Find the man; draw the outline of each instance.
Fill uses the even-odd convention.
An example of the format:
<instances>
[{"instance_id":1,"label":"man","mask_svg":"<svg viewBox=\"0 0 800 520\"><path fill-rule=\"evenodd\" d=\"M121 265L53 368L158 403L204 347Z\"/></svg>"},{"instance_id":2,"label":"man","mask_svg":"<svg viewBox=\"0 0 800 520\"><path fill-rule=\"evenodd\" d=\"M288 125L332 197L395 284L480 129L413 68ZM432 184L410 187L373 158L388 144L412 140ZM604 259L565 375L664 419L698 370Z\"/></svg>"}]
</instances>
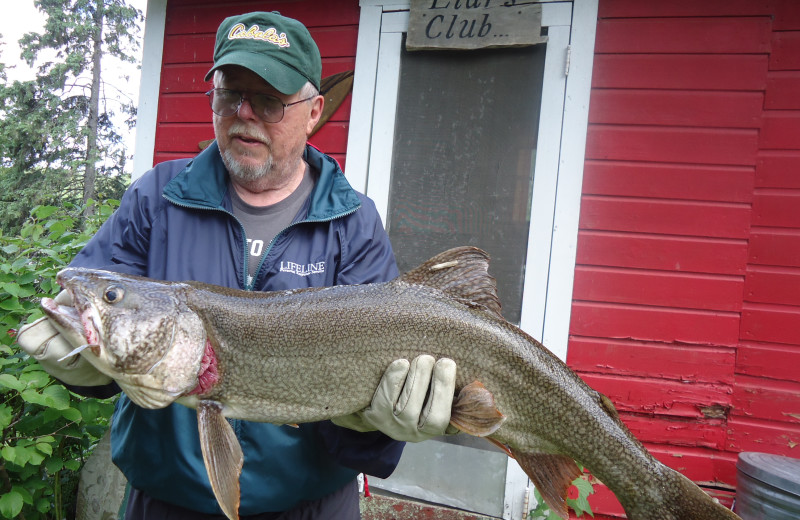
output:
<instances>
[{"instance_id":1,"label":"man","mask_svg":"<svg viewBox=\"0 0 800 520\"><path fill-rule=\"evenodd\" d=\"M352 189L334 160L305 143L323 111L323 97L319 95L322 62L316 45L304 25L275 13L251 13L225 19L218 30L213 65L205 80L213 78L213 89L208 92L216 141L194 159L160 163L131 186L118 209L73 261L74 266L94 267L176 281L188 279L249 290L274 290L387 281L397 275L393 252L372 201ZM389 366L369 409L335 421L302 425L298 428L233 420L245 457L241 479L241 516L263 519L359 519L355 476L360 472L385 477L394 471L404 444L391 439L419 441L446 431L456 375L453 361L422 356L410 362L401 359ZM132 486L126 514L127 519L221 518L200 455L195 411L176 404L160 410L144 410L121 396L112 423L112 457ZM110 396L120 389L78 356L57 361L72 348L45 318L22 329L17 341L50 372L80 394Z\"/></svg>"}]
</instances>

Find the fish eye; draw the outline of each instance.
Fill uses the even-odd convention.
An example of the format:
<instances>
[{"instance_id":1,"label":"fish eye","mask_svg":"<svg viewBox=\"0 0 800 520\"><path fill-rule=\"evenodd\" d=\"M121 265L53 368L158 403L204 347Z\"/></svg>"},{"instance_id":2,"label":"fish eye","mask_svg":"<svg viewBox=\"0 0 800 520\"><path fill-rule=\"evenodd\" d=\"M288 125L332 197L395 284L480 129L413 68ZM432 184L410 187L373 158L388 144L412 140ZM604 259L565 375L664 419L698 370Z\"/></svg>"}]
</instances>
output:
<instances>
[{"instance_id":1,"label":"fish eye","mask_svg":"<svg viewBox=\"0 0 800 520\"><path fill-rule=\"evenodd\" d=\"M103 295L103 298L106 302L111 304L119 302L124 296L124 291L121 287L115 286L111 286L106 289Z\"/></svg>"}]
</instances>

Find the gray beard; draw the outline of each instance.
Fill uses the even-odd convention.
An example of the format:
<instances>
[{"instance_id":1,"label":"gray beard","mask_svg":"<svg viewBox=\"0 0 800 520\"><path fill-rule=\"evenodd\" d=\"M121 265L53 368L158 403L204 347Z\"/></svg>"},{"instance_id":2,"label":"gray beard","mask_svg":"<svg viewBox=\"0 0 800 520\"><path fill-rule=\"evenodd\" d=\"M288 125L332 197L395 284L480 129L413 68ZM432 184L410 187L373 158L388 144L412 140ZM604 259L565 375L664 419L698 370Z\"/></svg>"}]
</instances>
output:
<instances>
[{"instance_id":1,"label":"gray beard","mask_svg":"<svg viewBox=\"0 0 800 520\"><path fill-rule=\"evenodd\" d=\"M276 163L271 152L265 163L258 164L245 164L239 161L229 149L224 151L220 150L223 162L232 178L243 184L249 184L266 181L273 185L280 185L292 176L297 169L300 161L299 155L298 161L282 164ZM236 123L228 129L228 133L232 135L238 133L246 135L252 138L261 140L271 149L272 144L269 137L256 130L251 129L242 123Z\"/></svg>"},{"instance_id":2,"label":"gray beard","mask_svg":"<svg viewBox=\"0 0 800 520\"><path fill-rule=\"evenodd\" d=\"M255 165L251 164L244 164L238 161L229 150L221 151L222 159L230 175L234 178L242 182L251 182L260 180L266 177L271 171L273 167L274 161L271 155L264 163Z\"/></svg>"}]
</instances>

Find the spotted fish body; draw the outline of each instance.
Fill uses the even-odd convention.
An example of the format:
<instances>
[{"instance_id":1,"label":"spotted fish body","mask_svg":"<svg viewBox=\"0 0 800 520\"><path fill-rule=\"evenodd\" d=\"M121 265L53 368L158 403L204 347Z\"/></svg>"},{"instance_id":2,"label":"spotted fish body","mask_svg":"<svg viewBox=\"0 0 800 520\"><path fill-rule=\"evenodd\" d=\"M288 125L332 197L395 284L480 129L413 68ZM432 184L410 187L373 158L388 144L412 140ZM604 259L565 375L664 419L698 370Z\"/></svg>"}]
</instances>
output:
<instances>
[{"instance_id":1,"label":"spotted fish body","mask_svg":"<svg viewBox=\"0 0 800 520\"><path fill-rule=\"evenodd\" d=\"M541 344L502 318L493 280L487 273L488 256L477 248L457 248L443 253L392 282L266 293L252 293L192 282L173 283L86 269L65 269L58 280L73 297L74 307L65 308L46 298L42 304L49 316L97 343L81 353L100 370L116 380L136 404L153 409L177 402L196 408L205 461L214 490L226 516L237 518L241 450L225 417L282 424L318 421L348 414L367 408L387 366L394 360L426 354L454 359L457 366L456 396L450 421L462 431L487 438L517 459L552 509L566 519L566 490L580 472L575 461L585 466L614 492L631 520L718 520L738 518L684 477L655 460L620 421L609 401L591 388Z\"/></svg>"}]
</instances>

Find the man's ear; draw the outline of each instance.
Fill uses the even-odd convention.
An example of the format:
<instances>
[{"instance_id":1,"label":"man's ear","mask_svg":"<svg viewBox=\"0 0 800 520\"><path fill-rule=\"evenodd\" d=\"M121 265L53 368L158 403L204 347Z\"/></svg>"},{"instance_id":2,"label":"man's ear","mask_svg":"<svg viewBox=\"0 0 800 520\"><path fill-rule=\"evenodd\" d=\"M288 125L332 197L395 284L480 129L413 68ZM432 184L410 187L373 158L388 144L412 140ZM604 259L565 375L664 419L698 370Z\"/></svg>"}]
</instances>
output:
<instances>
[{"instance_id":1,"label":"man's ear","mask_svg":"<svg viewBox=\"0 0 800 520\"><path fill-rule=\"evenodd\" d=\"M321 95L317 95L314 99L310 101L311 105L311 109L309 121L308 121L306 130L307 136L310 136L321 117L323 112L324 102L324 97Z\"/></svg>"}]
</instances>

